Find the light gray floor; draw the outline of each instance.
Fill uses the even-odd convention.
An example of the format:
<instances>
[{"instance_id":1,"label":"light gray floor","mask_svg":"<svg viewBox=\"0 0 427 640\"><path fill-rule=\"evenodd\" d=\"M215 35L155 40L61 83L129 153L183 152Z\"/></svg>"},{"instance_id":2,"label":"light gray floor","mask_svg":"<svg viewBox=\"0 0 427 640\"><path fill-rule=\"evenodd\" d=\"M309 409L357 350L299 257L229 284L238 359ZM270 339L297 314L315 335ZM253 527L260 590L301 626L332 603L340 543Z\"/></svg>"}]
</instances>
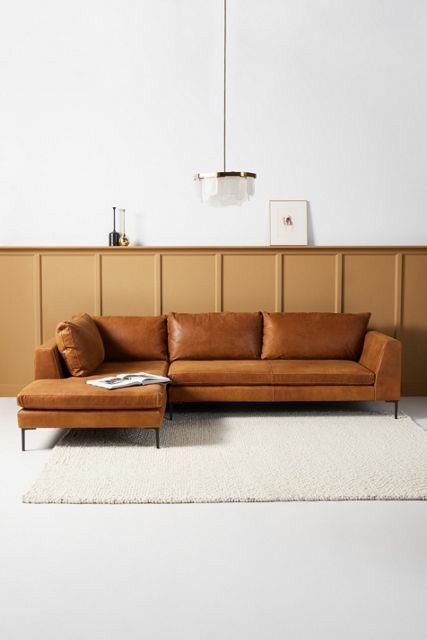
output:
<instances>
[{"instance_id":1,"label":"light gray floor","mask_svg":"<svg viewBox=\"0 0 427 640\"><path fill-rule=\"evenodd\" d=\"M298 639L306 640L425 639L427 635L427 504L422 502L300 503L188 505L23 505L19 498L42 468L59 433L46 431L28 432L28 444L34 450L20 454L14 399L0 399L0 639L5 640L104 640L127 639L243 640ZM427 430L427 398L406 398L400 407Z\"/></svg>"}]
</instances>

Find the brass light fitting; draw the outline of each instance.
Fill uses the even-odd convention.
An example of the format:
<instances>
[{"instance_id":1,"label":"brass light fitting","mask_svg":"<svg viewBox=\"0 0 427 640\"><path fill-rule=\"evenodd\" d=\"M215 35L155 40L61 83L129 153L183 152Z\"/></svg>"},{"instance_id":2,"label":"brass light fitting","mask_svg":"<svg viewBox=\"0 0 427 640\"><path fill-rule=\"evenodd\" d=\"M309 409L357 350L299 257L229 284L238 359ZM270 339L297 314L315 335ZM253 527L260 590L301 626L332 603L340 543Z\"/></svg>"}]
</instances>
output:
<instances>
[{"instance_id":1,"label":"brass light fitting","mask_svg":"<svg viewBox=\"0 0 427 640\"><path fill-rule=\"evenodd\" d=\"M226 152L227 134L226 123L227 101L227 16L227 0L224 0L223 59L223 171L198 173L194 175L194 179L197 189L201 201L215 207L220 207L232 205L240 205L244 202L249 200L254 193L255 189L255 185L256 173L245 171L228 171L226 168Z\"/></svg>"}]
</instances>

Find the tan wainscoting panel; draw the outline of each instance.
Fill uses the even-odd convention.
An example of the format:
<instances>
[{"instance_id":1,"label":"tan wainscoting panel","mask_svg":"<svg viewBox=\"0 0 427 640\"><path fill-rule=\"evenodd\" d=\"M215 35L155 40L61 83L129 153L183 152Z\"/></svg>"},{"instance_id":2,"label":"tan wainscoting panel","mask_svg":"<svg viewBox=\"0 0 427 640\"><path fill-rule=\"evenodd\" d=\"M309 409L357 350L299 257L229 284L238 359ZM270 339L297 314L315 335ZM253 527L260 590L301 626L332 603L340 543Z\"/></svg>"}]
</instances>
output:
<instances>
[{"instance_id":1,"label":"tan wainscoting panel","mask_svg":"<svg viewBox=\"0 0 427 640\"><path fill-rule=\"evenodd\" d=\"M335 255L320 255L283 255L283 310L290 312L334 312L336 292L335 280L336 260Z\"/></svg>"},{"instance_id":2,"label":"tan wainscoting panel","mask_svg":"<svg viewBox=\"0 0 427 640\"><path fill-rule=\"evenodd\" d=\"M36 265L32 255L13 255L11 256L0 256L0 285L2 308L0 315L0 395L15 395L24 384L32 380L33 376L33 366L34 350L36 342L36 284L35 275Z\"/></svg>"},{"instance_id":3,"label":"tan wainscoting panel","mask_svg":"<svg viewBox=\"0 0 427 640\"><path fill-rule=\"evenodd\" d=\"M395 283L396 260L395 255L344 255L343 260L343 312L354 313L368 311L372 313L370 324L371 328L393 335L395 331L395 300L396 294Z\"/></svg>"},{"instance_id":4,"label":"tan wainscoting panel","mask_svg":"<svg viewBox=\"0 0 427 640\"><path fill-rule=\"evenodd\" d=\"M403 393L410 395L427 395L427 255L405 255L403 266L402 325L400 337L403 344Z\"/></svg>"},{"instance_id":5,"label":"tan wainscoting panel","mask_svg":"<svg viewBox=\"0 0 427 640\"><path fill-rule=\"evenodd\" d=\"M95 257L91 255L79 255L42 255L41 262L42 326L42 339L46 340L54 335L57 323L65 319L70 319L73 315L83 312L93 314L97 312L97 307L95 299L95 293L97 289L95 282Z\"/></svg>"},{"instance_id":6,"label":"tan wainscoting panel","mask_svg":"<svg viewBox=\"0 0 427 640\"><path fill-rule=\"evenodd\" d=\"M177 312L206 312L215 311L216 289L216 264L214 255L163 255L161 269L162 276L161 283L162 297L162 313Z\"/></svg>"},{"instance_id":7,"label":"tan wainscoting panel","mask_svg":"<svg viewBox=\"0 0 427 640\"><path fill-rule=\"evenodd\" d=\"M103 315L156 315L155 303L156 292L155 271L155 256L123 255L101 257L101 310Z\"/></svg>"},{"instance_id":8,"label":"tan wainscoting panel","mask_svg":"<svg viewBox=\"0 0 427 640\"><path fill-rule=\"evenodd\" d=\"M227 311L257 311L261 310L270 311L275 311L276 285L276 263L274 255L224 255L222 270L222 310Z\"/></svg>"}]
</instances>

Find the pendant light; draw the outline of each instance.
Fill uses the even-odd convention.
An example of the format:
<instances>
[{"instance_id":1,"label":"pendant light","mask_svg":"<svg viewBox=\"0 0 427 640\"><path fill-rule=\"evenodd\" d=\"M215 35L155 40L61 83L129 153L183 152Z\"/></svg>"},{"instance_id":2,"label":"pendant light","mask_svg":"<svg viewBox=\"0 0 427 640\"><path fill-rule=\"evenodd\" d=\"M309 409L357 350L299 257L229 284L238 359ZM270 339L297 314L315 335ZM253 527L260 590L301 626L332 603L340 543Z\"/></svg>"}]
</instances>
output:
<instances>
[{"instance_id":1,"label":"pendant light","mask_svg":"<svg viewBox=\"0 0 427 640\"><path fill-rule=\"evenodd\" d=\"M249 199L254 194L256 174L251 172L243 171L228 171L226 167L226 148L227 136L226 121L227 95L226 93L227 83L227 0L224 1L223 57L223 170L213 173L199 173L194 176L197 191L201 201L214 207L222 207L232 205L240 205Z\"/></svg>"}]
</instances>

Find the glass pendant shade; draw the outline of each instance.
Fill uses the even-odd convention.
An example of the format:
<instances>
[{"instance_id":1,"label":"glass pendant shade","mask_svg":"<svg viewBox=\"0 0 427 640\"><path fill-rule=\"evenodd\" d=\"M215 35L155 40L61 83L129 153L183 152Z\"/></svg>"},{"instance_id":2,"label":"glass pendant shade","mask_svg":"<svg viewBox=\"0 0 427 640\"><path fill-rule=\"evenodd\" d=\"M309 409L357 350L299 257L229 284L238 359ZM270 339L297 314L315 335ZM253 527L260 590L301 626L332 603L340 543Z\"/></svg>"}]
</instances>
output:
<instances>
[{"instance_id":1,"label":"glass pendant shade","mask_svg":"<svg viewBox=\"0 0 427 640\"><path fill-rule=\"evenodd\" d=\"M196 174L194 178L197 192L201 202L209 205L213 207L238 206L249 200L252 195L254 195L256 174L249 172L225 172L203 173Z\"/></svg>"},{"instance_id":2,"label":"glass pendant shade","mask_svg":"<svg viewBox=\"0 0 427 640\"><path fill-rule=\"evenodd\" d=\"M226 124L227 102L227 85L226 81L227 75L227 0L224 0L223 47L223 170L213 173L197 173L194 177L197 192L202 203L205 203L213 207L222 207L235 205L239 206L246 202L254 195L256 174L251 172L228 171L226 168L226 152L227 130Z\"/></svg>"}]
</instances>

